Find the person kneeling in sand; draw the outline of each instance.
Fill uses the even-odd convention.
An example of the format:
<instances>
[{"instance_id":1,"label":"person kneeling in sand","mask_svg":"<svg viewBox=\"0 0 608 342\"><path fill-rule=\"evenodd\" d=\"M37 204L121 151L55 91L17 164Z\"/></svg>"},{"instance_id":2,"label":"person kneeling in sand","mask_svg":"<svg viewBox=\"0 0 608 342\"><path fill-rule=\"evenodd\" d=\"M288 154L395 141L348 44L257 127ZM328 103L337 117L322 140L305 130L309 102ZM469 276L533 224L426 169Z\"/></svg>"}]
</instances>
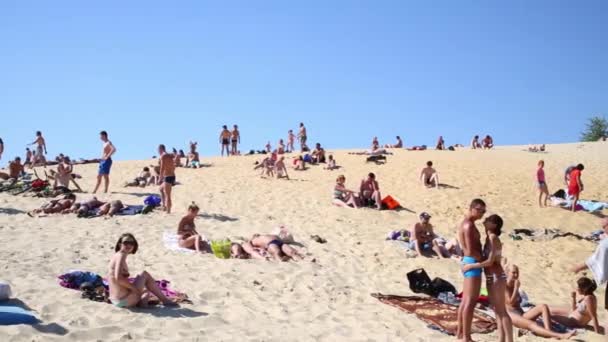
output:
<instances>
[{"instance_id":1,"label":"person kneeling in sand","mask_svg":"<svg viewBox=\"0 0 608 342\"><path fill-rule=\"evenodd\" d=\"M151 173L149 167L144 167L142 171L139 174L133 181L125 183L124 187L144 187L148 184L149 180L151 177Z\"/></svg>"},{"instance_id":2,"label":"person kneeling in sand","mask_svg":"<svg viewBox=\"0 0 608 342\"><path fill-rule=\"evenodd\" d=\"M138 247L138 243L132 234L127 233L122 235L117 242L115 248L115 253L109 263L107 276L109 288L109 298L112 304L120 308L129 308L137 306L144 307L148 306L150 297L150 293L156 296L162 302L164 306L176 306L177 304L165 296L157 285L155 280L148 272L144 271L136 277L133 283L129 282L130 275L126 261L128 255L137 253Z\"/></svg>"},{"instance_id":3,"label":"person kneeling in sand","mask_svg":"<svg viewBox=\"0 0 608 342\"><path fill-rule=\"evenodd\" d=\"M180 247L196 250L198 252L207 253L212 252L209 243L204 239L202 235L197 232L194 221L199 212L199 207L193 202L188 208L188 213L179 222L177 234L179 239L178 243Z\"/></svg>"},{"instance_id":4,"label":"person kneeling in sand","mask_svg":"<svg viewBox=\"0 0 608 342\"><path fill-rule=\"evenodd\" d=\"M422 184L428 188L432 187L439 188L439 182L438 175L435 169L432 167L433 165L432 161L428 161L426 165L428 166L426 167L421 170L420 177Z\"/></svg>"},{"instance_id":5,"label":"person kneeling in sand","mask_svg":"<svg viewBox=\"0 0 608 342\"><path fill-rule=\"evenodd\" d=\"M285 157L281 156L277 161L274 166L277 178L285 178L289 180L289 178L286 167L284 161Z\"/></svg>"},{"instance_id":6,"label":"person kneeling in sand","mask_svg":"<svg viewBox=\"0 0 608 342\"><path fill-rule=\"evenodd\" d=\"M431 215L426 212L422 212L419 216L420 222L415 223L410 233L410 240L409 245L410 249L414 250L418 255L423 256L423 252L432 251L441 258L450 258L450 254L441 238L436 235L433 230L433 226L430 222Z\"/></svg>"}]
</instances>

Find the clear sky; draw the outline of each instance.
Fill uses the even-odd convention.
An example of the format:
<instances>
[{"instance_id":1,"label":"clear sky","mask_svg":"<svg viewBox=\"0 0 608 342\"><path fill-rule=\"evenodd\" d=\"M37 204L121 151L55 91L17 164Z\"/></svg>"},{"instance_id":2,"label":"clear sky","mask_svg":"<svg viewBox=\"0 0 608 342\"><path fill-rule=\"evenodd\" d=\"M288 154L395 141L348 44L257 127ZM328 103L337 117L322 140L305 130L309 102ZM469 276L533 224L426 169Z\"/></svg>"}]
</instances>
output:
<instances>
[{"instance_id":1,"label":"clear sky","mask_svg":"<svg viewBox=\"0 0 608 342\"><path fill-rule=\"evenodd\" d=\"M447 144L468 143L472 135L492 134L497 144L555 143L576 141L588 116L608 113L608 1L340 1L336 0L310 1L12 1L0 1L0 134L8 148L1 164L18 154L22 156L27 143L33 141L35 130L43 130L51 156L63 152L73 157L99 157L101 147L97 133L104 128L119 150L115 159L143 159L154 155L157 144L186 149L188 140L197 140L203 155L219 154L218 137L221 125L239 124L243 136L241 150L260 149L270 139L273 146L302 120L309 130L309 143L321 142L328 148L368 147L376 134L384 144L401 134L406 145L434 144L438 135L443 135Z\"/></svg>"}]
</instances>

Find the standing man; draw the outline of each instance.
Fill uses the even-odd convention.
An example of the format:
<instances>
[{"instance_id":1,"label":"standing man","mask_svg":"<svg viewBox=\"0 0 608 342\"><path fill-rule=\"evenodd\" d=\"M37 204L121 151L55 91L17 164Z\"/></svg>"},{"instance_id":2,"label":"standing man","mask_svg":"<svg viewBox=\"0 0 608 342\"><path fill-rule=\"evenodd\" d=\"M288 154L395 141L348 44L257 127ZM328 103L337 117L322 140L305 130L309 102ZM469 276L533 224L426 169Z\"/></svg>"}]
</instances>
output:
<instances>
[{"instance_id":1,"label":"standing man","mask_svg":"<svg viewBox=\"0 0 608 342\"><path fill-rule=\"evenodd\" d=\"M219 138L221 146L221 156L223 156L225 149L227 157L228 156L230 156L230 147L229 149L230 144L230 140L232 135L230 131L228 130L226 125L223 125L223 129L221 133Z\"/></svg>"},{"instance_id":2,"label":"standing man","mask_svg":"<svg viewBox=\"0 0 608 342\"><path fill-rule=\"evenodd\" d=\"M576 206L579 199L580 193L584 190L584 186L581 180L581 173L584 169L584 164L578 164L570 173L568 188L568 194L573 197L572 212L576 211Z\"/></svg>"},{"instance_id":3,"label":"standing man","mask_svg":"<svg viewBox=\"0 0 608 342\"><path fill-rule=\"evenodd\" d=\"M45 140L42 135L41 131L37 131L35 141L28 145L32 145L36 144L36 152L31 167L37 166L38 162L42 162L45 168L46 166L46 159L44 155L48 154L47 153L47 150Z\"/></svg>"},{"instance_id":4,"label":"standing man","mask_svg":"<svg viewBox=\"0 0 608 342\"><path fill-rule=\"evenodd\" d=\"M162 203L162 207L167 213L171 212L172 203L171 194L172 188L176 182L175 171L174 156L166 152L165 145L161 144L158 148L158 152L160 157L160 174L161 180L160 191Z\"/></svg>"},{"instance_id":5,"label":"standing man","mask_svg":"<svg viewBox=\"0 0 608 342\"><path fill-rule=\"evenodd\" d=\"M486 205L482 199L474 199L470 205L469 211L460 225L458 229L458 239L464 255L462 262L463 265L477 263L482 261L482 248L480 238L480 233L475 224L475 222L483 217L486 211ZM479 296L481 285L481 269L475 269L464 272L463 294L461 303L458 309L458 323L457 338L461 341L467 342L472 341L471 334L471 329L474 311Z\"/></svg>"},{"instance_id":6,"label":"standing man","mask_svg":"<svg viewBox=\"0 0 608 342\"><path fill-rule=\"evenodd\" d=\"M97 192L97 191L100 186L102 178L104 179L104 193L108 193L109 182L109 178L110 170L112 165L112 161L111 156L116 152L116 148L108 138L108 135L106 131L100 131L100 138L103 143L102 152L102 156L100 160L97 179L97 183L94 189L93 194Z\"/></svg>"},{"instance_id":7,"label":"standing man","mask_svg":"<svg viewBox=\"0 0 608 342\"><path fill-rule=\"evenodd\" d=\"M236 124L233 126L233 130L231 134L231 148L232 146L231 154L233 155L237 155L238 153L238 144L240 144L240 133L238 129L238 127Z\"/></svg>"},{"instance_id":8,"label":"standing man","mask_svg":"<svg viewBox=\"0 0 608 342\"><path fill-rule=\"evenodd\" d=\"M307 138L307 133L304 123L300 123L300 126L298 136L300 142L301 148L301 152L305 152L306 147L307 148L306 144Z\"/></svg>"}]
</instances>

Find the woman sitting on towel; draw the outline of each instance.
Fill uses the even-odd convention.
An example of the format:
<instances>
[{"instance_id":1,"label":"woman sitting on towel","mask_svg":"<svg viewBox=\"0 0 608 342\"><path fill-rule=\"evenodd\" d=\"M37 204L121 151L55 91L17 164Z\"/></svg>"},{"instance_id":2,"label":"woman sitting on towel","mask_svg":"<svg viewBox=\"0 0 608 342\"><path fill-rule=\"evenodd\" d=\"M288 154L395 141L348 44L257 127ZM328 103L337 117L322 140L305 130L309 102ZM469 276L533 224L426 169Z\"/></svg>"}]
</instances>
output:
<instances>
[{"instance_id":1,"label":"woman sitting on towel","mask_svg":"<svg viewBox=\"0 0 608 342\"><path fill-rule=\"evenodd\" d=\"M179 239L178 243L180 247L196 250L198 252L206 253L211 252L210 246L206 240L196 231L194 221L198 214L200 209L193 201L192 203L188 208L188 213L179 222L177 234Z\"/></svg>"},{"instance_id":2,"label":"woman sitting on towel","mask_svg":"<svg viewBox=\"0 0 608 342\"><path fill-rule=\"evenodd\" d=\"M582 328L591 322L595 332L599 334L603 332L601 332L597 314L597 299L593 292L597 289L597 285L595 281L586 277L580 277L577 282L577 290L572 292L571 293L571 304L570 308L555 308L551 309L555 321L572 328ZM581 296L580 300L577 300L577 294Z\"/></svg>"},{"instance_id":3,"label":"woman sitting on towel","mask_svg":"<svg viewBox=\"0 0 608 342\"><path fill-rule=\"evenodd\" d=\"M174 306L177 304L164 295L156 284L155 279L145 271L138 275L132 283L128 279L130 275L126 261L128 255L137 253L138 247L138 243L132 234L127 233L122 235L117 242L115 248L115 255L111 258L108 269L109 298L112 304L121 308L128 308L138 306L147 307L151 292L166 306Z\"/></svg>"},{"instance_id":4,"label":"woman sitting on towel","mask_svg":"<svg viewBox=\"0 0 608 342\"><path fill-rule=\"evenodd\" d=\"M528 330L540 337L562 339L568 339L576 334L575 330L568 333L559 333L551 331L551 313L549 307L545 304L538 305L524 313L521 304L522 299L519 293L520 284L519 277L519 269L515 264L509 267L506 285L506 306L509 314L515 327ZM543 326L537 324L537 319L542 316Z\"/></svg>"},{"instance_id":5,"label":"woman sitting on towel","mask_svg":"<svg viewBox=\"0 0 608 342\"><path fill-rule=\"evenodd\" d=\"M344 184L346 179L344 175L340 175L336 180L336 184L334 190L334 196L333 203L339 206L347 207L350 206L354 208L359 208L359 200L354 191L346 189Z\"/></svg>"}]
</instances>

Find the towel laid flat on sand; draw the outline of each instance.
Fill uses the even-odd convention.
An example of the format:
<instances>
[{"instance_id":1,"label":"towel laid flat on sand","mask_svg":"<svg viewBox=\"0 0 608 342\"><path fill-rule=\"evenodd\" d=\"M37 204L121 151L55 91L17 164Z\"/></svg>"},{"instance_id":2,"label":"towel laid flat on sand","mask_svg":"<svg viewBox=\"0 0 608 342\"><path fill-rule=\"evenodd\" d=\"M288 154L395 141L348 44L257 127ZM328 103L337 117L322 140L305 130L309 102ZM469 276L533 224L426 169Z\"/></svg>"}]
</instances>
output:
<instances>
[{"instance_id":1,"label":"towel laid flat on sand","mask_svg":"<svg viewBox=\"0 0 608 342\"><path fill-rule=\"evenodd\" d=\"M178 243L179 238L178 235L172 232L165 231L163 234L163 242L165 247L170 250L188 253L193 253L196 251L194 250L180 247Z\"/></svg>"},{"instance_id":2,"label":"towel laid flat on sand","mask_svg":"<svg viewBox=\"0 0 608 342\"><path fill-rule=\"evenodd\" d=\"M430 328L437 330L449 335L455 335L457 331L457 313L458 307L441 302L437 299L425 297L385 295L378 293L370 295L384 303L395 307L406 312L415 314L419 319L428 324ZM494 319L488 315L476 311L473 318L472 329L472 333L490 333L496 329L496 323Z\"/></svg>"}]
</instances>

